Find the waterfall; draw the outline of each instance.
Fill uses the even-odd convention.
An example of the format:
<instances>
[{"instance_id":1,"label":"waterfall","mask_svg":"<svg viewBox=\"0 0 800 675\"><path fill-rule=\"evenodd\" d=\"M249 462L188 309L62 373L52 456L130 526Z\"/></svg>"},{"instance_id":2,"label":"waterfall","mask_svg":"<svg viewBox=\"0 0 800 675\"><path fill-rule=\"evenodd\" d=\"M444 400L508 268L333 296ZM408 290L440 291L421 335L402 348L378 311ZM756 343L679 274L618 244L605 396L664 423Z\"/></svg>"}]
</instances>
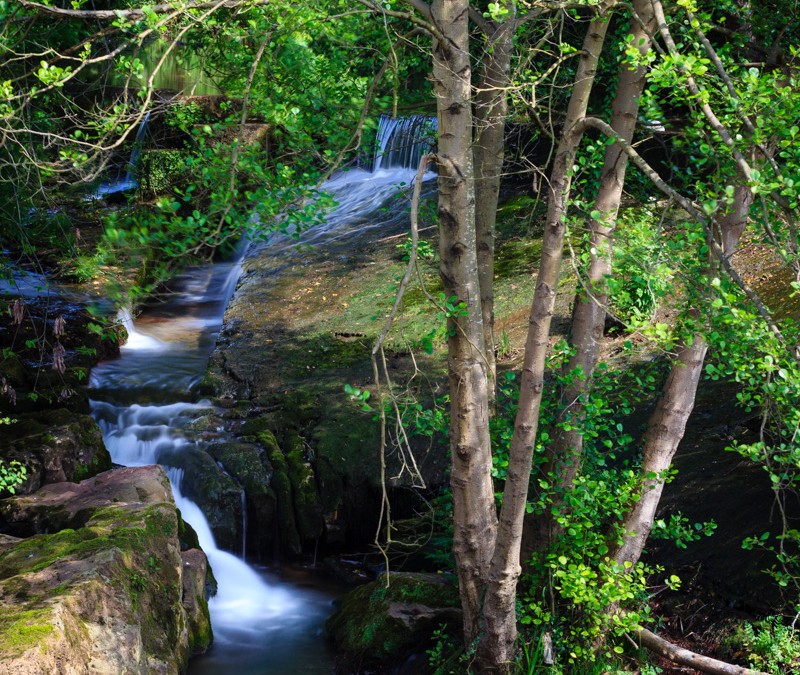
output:
<instances>
[{"instance_id":1,"label":"waterfall","mask_svg":"<svg viewBox=\"0 0 800 675\"><path fill-rule=\"evenodd\" d=\"M129 312L119 316L130 337L119 358L99 363L90 376L91 406L114 462L129 465L155 464L159 459L202 449L188 428L194 420L211 411L211 403L193 400L191 393L202 377L222 323L222 317L242 269L241 261L191 269L169 282L171 291L161 304L146 308L134 323ZM195 659L189 669L193 675L216 675L227 671L241 674L331 673L331 665L324 641L319 637L325 617L331 613L330 597L318 591L274 581L233 554L219 549L204 513L182 493L183 473L176 469L168 469L174 496L185 520L194 527L218 582L218 594L208 601L216 641L207 655ZM407 200L398 196L412 183L420 156L429 150L435 122L421 116L395 120L385 116L381 120L373 172L357 168L334 175L322 188L333 195L339 205L328 214L324 224L300 235L302 243L323 242L328 248L340 241L347 246L359 245L351 237L382 236L407 225ZM285 254L299 239L275 236L268 242L269 254L291 266L297 260ZM146 116L139 130L129 166L135 166L146 129ZM242 527L246 538L247 522L244 502ZM425 180L436 176L430 171Z\"/></svg>"},{"instance_id":2,"label":"waterfall","mask_svg":"<svg viewBox=\"0 0 800 675\"><path fill-rule=\"evenodd\" d=\"M127 167L127 171L125 179L126 183L133 185L137 184L137 173L138 165L151 113L147 111L140 124L136 135Z\"/></svg>"},{"instance_id":3,"label":"waterfall","mask_svg":"<svg viewBox=\"0 0 800 675\"><path fill-rule=\"evenodd\" d=\"M379 122L379 127L376 135L375 154L373 158L373 173L385 168L394 168L398 167L416 169L422 156L432 148L435 142L438 127L436 117L417 115L395 118L388 115L381 115Z\"/></svg>"},{"instance_id":4,"label":"waterfall","mask_svg":"<svg viewBox=\"0 0 800 675\"><path fill-rule=\"evenodd\" d=\"M407 227L408 219L407 209L401 200L393 201L397 196L405 193L414 181L420 158L432 149L436 137L437 123L436 118L419 115L397 118L381 115L370 170L363 168L352 168L336 173L319 188L334 198L337 205L326 217L325 222L299 234L271 234L266 243L256 244L254 249L266 248L277 255L283 255L286 267L294 264L288 253L298 245L324 245L330 249L338 245L349 247L355 235L366 240L371 230L385 234L396 232L401 227ZM436 177L436 173L428 171L422 180L429 181Z\"/></svg>"},{"instance_id":5,"label":"waterfall","mask_svg":"<svg viewBox=\"0 0 800 675\"><path fill-rule=\"evenodd\" d=\"M102 362L93 369L90 378L91 412L103 432L104 441L115 464L138 466L158 463L160 459L198 450L198 442L187 428L194 420L214 410L209 401L192 401L191 390L203 375L221 325L223 314L241 272L241 261L192 268L173 280L163 303L146 308L134 323L129 312L121 312L118 320L127 327L129 338L117 359ZM316 635L330 611L330 596L320 591L282 582L218 547L207 519L199 507L182 493L183 471L166 466L176 503L185 521L193 527L218 582L218 592L208 601L215 641L209 653L192 661L190 672L199 675L212 675L233 671L242 675L295 672L292 663L308 659L310 664L304 673L329 673L331 668L326 643Z\"/></svg>"},{"instance_id":6,"label":"waterfall","mask_svg":"<svg viewBox=\"0 0 800 675\"><path fill-rule=\"evenodd\" d=\"M87 196L88 199L101 199L105 197L136 188L138 184L137 170L147 130L150 117L150 111L147 111L143 117L138 128L129 159L126 166L126 172L124 178L119 178L115 180L102 183L95 189L93 193Z\"/></svg>"}]
</instances>

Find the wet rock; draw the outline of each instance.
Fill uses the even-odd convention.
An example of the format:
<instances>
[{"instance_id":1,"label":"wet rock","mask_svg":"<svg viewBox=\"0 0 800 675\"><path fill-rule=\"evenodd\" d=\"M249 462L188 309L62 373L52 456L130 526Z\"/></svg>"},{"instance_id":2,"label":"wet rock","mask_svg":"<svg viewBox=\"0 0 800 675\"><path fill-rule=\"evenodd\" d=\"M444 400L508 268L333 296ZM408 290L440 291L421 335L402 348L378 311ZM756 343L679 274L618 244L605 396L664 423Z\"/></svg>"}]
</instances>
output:
<instances>
[{"instance_id":1,"label":"wet rock","mask_svg":"<svg viewBox=\"0 0 800 675\"><path fill-rule=\"evenodd\" d=\"M262 432L260 438L274 471L272 478L272 487L275 493L277 501L277 513L279 526L281 550L298 556L302 551L302 544L296 522L292 487L288 472L288 464L284 454L273 434L269 432Z\"/></svg>"},{"instance_id":2,"label":"wet rock","mask_svg":"<svg viewBox=\"0 0 800 675\"><path fill-rule=\"evenodd\" d=\"M207 451L244 490L247 518L247 549L249 554L259 557L272 552L276 529L277 505L277 496L270 485L273 474L273 468L264 449L254 444L237 442L212 443L208 446Z\"/></svg>"},{"instance_id":3,"label":"wet rock","mask_svg":"<svg viewBox=\"0 0 800 675\"><path fill-rule=\"evenodd\" d=\"M4 500L3 509L21 516L26 513L38 521L36 528L52 532L21 539L0 551L0 672L25 674L98 672L103 673L143 672L173 674L183 672L191 651L204 649L209 642L207 607L199 600L205 583L204 555L198 550L181 554L178 536L179 518L165 473L157 466L112 470L78 484L64 483L46 486L34 494ZM55 522L47 523L46 513L57 513Z\"/></svg>"},{"instance_id":4,"label":"wet rock","mask_svg":"<svg viewBox=\"0 0 800 675\"><path fill-rule=\"evenodd\" d=\"M162 452L158 457L159 463L182 470L181 491L183 495L197 504L206 517L217 544L220 548L231 551L241 551L242 531L242 505L243 489L214 459L210 454L194 447L183 447Z\"/></svg>"},{"instance_id":5,"label":"wet rock","mask_svg":"<svg viewBox=\"0 0 800 675\"><path fill-rule=\"evenodd\" d=\"M37 490L43 485L65 481L81 481L111 468L111 458L104 445L100 429L90 416L73 412L66 409L56 409L45 412L33 413L22 416L15 422L3 428L4 442L0 452L0 459L7 461L17 460L27 467L27 479L18 492L27 493Z\"/></svg>"},{"instance_id":6,"label":"wet rock","mask_svg":"<svg viewBox=\"0 0 800 675\"><path fill-rule=\"evenodd\" d=\"M322 535L324 523L322 516L322 507L314 472L308 450L303 439L296 433L292 433L287 438L288 449L286 456L288 473L292 487L293 499L298 531L302 541L307 542L315 541Z\"/></svg>"},{"instance_id":7,"label":"wet rock","mask_svg":"<svg viewBox=\"0 0 800 675\"><path fill-rule=\"evenodd\" d=\"M337 646L345 654L345 669L340 672L359 672L367 668L385 668L391 664L401 663L412 654L423 652L434 629L444 622L456 629L461 620L458 592L453 581L444 575L428 574L391 573L389 587L383 574L375 581L357 588L345 597L339 610L328 620L326 627Z\"/></svg>"},{"instance_id":8,"label":"wet rock","mask_svg":"<svg viewBox=\"0 0 800 675\"><path fill-rule=\"evenodd\" d=\"M202 653L209 647L213 639L212 630L206 597L206 580L209 568L207 559L202 550L196 548L181 552L180 556L183 566L182 605L186 613L188 625L188 646L190 654Z\"/></svg>"}]
</instances>

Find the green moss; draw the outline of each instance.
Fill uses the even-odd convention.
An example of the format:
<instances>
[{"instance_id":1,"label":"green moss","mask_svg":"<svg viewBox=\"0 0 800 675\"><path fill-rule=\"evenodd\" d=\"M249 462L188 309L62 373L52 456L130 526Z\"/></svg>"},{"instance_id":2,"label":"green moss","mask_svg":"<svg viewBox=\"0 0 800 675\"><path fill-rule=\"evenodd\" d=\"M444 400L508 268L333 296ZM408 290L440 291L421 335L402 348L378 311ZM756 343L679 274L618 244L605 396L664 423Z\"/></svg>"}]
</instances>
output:
<instances>
[{"instance_id":1,"label":"green moss","mask_svg":"<svg viewBox=\"0 0 800 675\"><path fill-rule=\"evenodd\" d=\"M39 645L54 632L54 627L49 621L52 617L52 609L32 609L17 612L11 611L5 611L0 617L0 653L7 657L21 654L27 650Z\"/></svg>"},{"instance_id":2,"label":"green moss","mask_svg":"<svg viewBox=\"0 0 800 675\"><path fill-rule=\"evenodd\" d=\"M193 527L182 518L179 509L178 512L178 536L181 550L183 551L191 549L199 549L200 547L198 536Z\"/></svg>"},{"instance_id":3,"label":"green moss","mask_svg":"<svg viewBox=\"0 0 800 675\"><path fill-rule=\"evenodd\" d=\"M393 574L388 589L383 576L374 582L360 587L346 596L339 611L327 621L327 628L337 643L349 656L379 663L395 663L409 651L418 650L430 633L422 621L412 630L400 620L389 616L389 608L392 603L412 603L425 605L432 608L454 608L458 606L459 600L456 587L446 579L436 575L410 574ZM456 616L450 611L449 616Z\"/></svg>"},{"instance_id":4,"label":"green moss","mask_svg":"<svg viewBox=\"0 0 800 675\"><path fill-rule=\"evenodd\" d=\"M190 622L188 641L190 655L204 652L210 646L213 641L213 633L211 624L209 618L208 605L204 596L198 595L196 599L197 604L200 609L200 615L204 620Z\"/></svg>"},{"instance_id":5,"label":"green moss","mask_svg":"<svg viewBox=\"0 0 800 675\"><path fill-rule=\"evenodd\" d=\"M294 502L292 486L288 471L288 463L286 457L271 432L265 431L258 435L264 439L264 449L273 468L271 483L277 502L277 510L282 544L286 549L294 554L299 554L302 550L300 537L295 516Z\"/></svg>"},{"instance_id":6,"label":"green moss","mask_svg":"<svg viewBox=\"0 0 800 675\"><path fill-rule=\"evenodd\" d=\"M286 456L289 476L293 491L295 512L298 531L303 541L313 541L322 535L323 527L322 510L318 493L314 472L307 458L307 449L302 438L296 433L291 433L288 438L289 451Z\"/></svg>"}]
</instances>

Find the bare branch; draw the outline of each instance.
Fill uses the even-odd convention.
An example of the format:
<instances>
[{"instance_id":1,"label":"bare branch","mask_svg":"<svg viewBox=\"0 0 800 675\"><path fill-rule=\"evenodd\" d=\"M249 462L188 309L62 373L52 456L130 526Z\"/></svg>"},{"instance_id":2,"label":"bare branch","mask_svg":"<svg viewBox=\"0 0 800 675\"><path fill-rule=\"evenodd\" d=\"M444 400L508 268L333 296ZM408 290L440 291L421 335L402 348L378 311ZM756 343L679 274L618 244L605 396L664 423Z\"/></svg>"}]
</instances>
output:
<instances>
[{"instance_id":1,"label":"bare branch","mask_svg":"<svg viewBox=\"0 0 800 675\"><path fill-rule=\"evenodd\" d=\"M731 664L709 657L701 655L673 644L642 627L637 633L640 644L649 650L662 656L679 665L687 666L712 675L767 675L766 673Z\"/></svg>"},{"instance_id":2,"label":"bare branch","mask_svg":"<svg viewBox=\"0 0 800 675\"><path fill-rule=\"evenodd\" d=\"M18 0L19 4L38 13L60 17L88 20L112 20L122 18L141 18L145 16L145 8L135 8L112 10L81 10L52 7L28 0ZM179 10L187 11L197 9L207 9L217 6L218 2L188 2L181 7L178 3L166 3L147 7L147 13L164 13ZM237 8L244 5L244 0L225 0L221 6L225 8ZM247 3L247 7L269 4L270 0L254 0Z\"/></svg>"}]
</instances>

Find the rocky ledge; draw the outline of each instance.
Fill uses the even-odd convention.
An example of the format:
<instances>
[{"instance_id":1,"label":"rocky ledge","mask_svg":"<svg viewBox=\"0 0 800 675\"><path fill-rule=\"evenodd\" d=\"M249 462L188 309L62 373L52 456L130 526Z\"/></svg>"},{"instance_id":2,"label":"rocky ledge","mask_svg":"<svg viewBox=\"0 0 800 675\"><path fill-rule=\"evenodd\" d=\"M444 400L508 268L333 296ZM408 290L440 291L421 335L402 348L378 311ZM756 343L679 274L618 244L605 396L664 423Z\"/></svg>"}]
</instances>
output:
<instances>
[{"instance_id":1,"label":"rocky ledge","mask_svg":"<svg viewBox=\"0 0 800 675\"><path fill-rule=\"evenodd\" d=\"M206 597L207 562L190 527L183 522L173 500L168 479L161 467L149 466L107 471L78 484L65 482L48 485L33 494L0 501L0 516L13 536L0 536L0 671L22 675L61 673L183 673L190 654L206 650L212 639Z\"/></svg>"}]
</instances>

